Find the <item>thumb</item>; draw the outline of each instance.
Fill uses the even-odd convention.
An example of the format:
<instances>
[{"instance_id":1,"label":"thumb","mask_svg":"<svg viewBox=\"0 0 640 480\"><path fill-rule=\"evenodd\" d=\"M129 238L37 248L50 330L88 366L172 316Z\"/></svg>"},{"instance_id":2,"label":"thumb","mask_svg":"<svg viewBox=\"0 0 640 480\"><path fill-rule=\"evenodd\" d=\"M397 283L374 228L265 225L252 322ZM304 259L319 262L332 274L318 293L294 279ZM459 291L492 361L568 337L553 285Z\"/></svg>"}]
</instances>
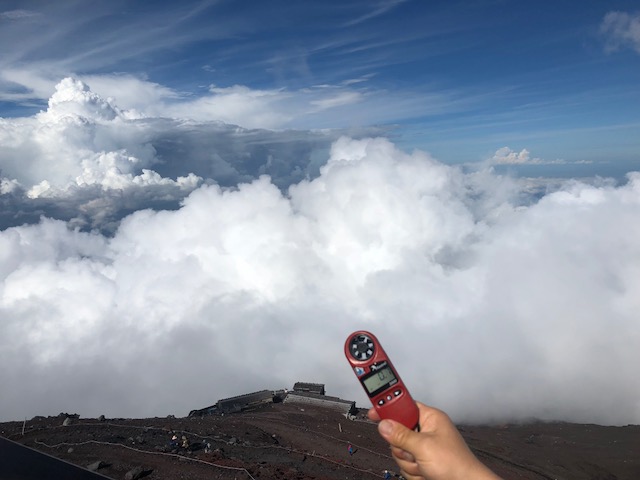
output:
<instances>
[{"instance_id":1,"label":"thumb","mask_svg":"<svg viewBox=\"0 0 640 480\"><path fill-rule=\"evenodd\" d=\"M411 430L399 423L388 419L384 419L379 423L378 428L380 435L390 444L412 454L415 450L420 437L419 433Z\"/></svg>"}]
</instances>

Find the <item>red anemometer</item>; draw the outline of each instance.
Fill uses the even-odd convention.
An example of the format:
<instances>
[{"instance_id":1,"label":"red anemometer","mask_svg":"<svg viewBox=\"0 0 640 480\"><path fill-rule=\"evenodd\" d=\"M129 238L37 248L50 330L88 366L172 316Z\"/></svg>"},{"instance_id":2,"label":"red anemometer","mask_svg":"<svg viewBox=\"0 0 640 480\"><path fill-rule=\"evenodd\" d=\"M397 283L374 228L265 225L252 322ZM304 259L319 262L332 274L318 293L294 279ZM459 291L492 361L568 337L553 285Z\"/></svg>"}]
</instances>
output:
<instances>
[{"instance_id":1,"label":"red anemometer","mask_svg":"<svg viewBox=\"0 0 640 480\"><path fill-rule=\"evenodd\" d=\"M391 419L399 422L411 429L419 428L419 412L415 402L408 391L376 337L368 331L358 331L351 334L345 342L344 351L346 357L380 417L384 419Z\"/></svg>"}]
</instances>

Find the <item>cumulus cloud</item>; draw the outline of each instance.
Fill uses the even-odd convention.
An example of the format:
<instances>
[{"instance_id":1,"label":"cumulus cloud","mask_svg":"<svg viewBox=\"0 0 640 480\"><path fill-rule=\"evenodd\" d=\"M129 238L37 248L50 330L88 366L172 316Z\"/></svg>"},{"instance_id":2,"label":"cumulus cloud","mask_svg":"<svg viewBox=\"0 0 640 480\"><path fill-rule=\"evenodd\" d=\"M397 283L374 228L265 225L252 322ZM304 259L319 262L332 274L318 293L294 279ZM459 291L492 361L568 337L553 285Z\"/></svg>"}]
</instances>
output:
<instances>
[{"instance_id":1,"label":"cumulus cloud","mask_svg":"<svg viewBox=\"0 0 640 480\"><path fill-rule=\"evenodd\" d=\"M524 148L518 152L513 150L509 147L505 146L498 149L491 159L489 163L500 165L524 165L528 164L541 165L557 165L570 163L577 164L593 163L590 161L581 160L572 162L568 162L562 159L548 160L537 157L532 157L530 151Z\"/></svg>"},{"instance_id":2,"label":"cumulus cloud","mask_svg":"<svg viewBox=\"0 0 640 480\"><path fill-rule=\"evenodd\" d=\"M328 393L367 403L343 356L342 345L349 332L362 327L374 331L384 343L415 397L448 410L457 420L477 421L537 418L620 424L640 422L640 384L637 379L640 291L640 176L632 173L624 186L570 183L537 201L522 202L523 183L485 170L469 172L440 163L423 152L404 153L387 140L341 138L333 143L314 178L302 178L283 190L265 175L230 188L206 183L191 191L175 210L138 210L125 218L111 237L80 231L59 220L44 218L36 224L11 227L0 232L0 380L3 386L3 419L71 411L85 415L132 416L183 414L223 397L260 389L288 387L300 380L326 383ZM3 191L15 191L15 183L4 180Z\"/></svg>"},{"instance_id":3,"label":"cumulus cloud","mask_svg":"<svg viewBox=\"0 0 640 480\"><path fill-rule=\"evenodd\" d=\"M531 159L530 153L527 149L523 149L519 152L514 151L508 147L505 146L497 150L493 157L493 161L499 164L521 164L535 162L540 159Z\"/></svg>"},{"instance_id":4,"label":"cumulus cloud","mask_svg":"<svg viewBox=\"0 0 640 480\"><path fill-rule=\"evenodd\" d=\"M210 84L195 92L182 92L130 74L95 74L72 76L90 87L91 92L131 115L149 118L172 118L200 122L222 122L252 129L290 130L367 128L371 125L380 125L468 109L482 100L478 97L461 95L459 91L436 91L423 88L411 91L393 92L369 86L370 74L332 84L320 84L298 89L276 88L253 88L243 85L225 86ZM36 65L19 66L13 65L0 69L0 99L31 106L46 103L57 90L60 78L71 75L60 65L40 63Z\"/></svg>"},{"instance_id":5,"label":"cumulus cloud","mask_svg":"<svg viewBox=\"0 0 640 480\"><path fill-rule=\"evenodd\" d=\"M78 225L88 228L111 228L113 222L118 220L118 211L148 207L158 203L175 205L202 182L202 178L190 173L172 178L163 178L150 167L160 162L149 137L149 129L143 124L135 124L136 115L121 110L110 101L94 94L84 82L67 78L58 84L48 104L48 109L31 118L0 120L0 171L5 186L0 201L5 208L1 217L3 226L33 221L33 215L43 214L75 221ZM126 202L137 197L136 206Z\"/></svg>"},{"instance_id":6,"label":"cumulus cloud","mask_svg":"<svg viewBox=\"0 0 640 480\"><path fill-rule=\"evenodd\" d=\"M605 47L607 51L615 51L625 47L631 48L640 54L640 13L629 13L617 11L613 11L606 14L600 26L600 33L605 37Z\"/></svg>"},{"instance_id":7,"label":"cumulus cloud","mask_svg":"<svg viewBox=\"0 0 640 480\"><path fill-rule=\"evenodd\" d=\"M180 117L181 109L176 106L173 118L162 117L147 106L162 98L167 101L171 93L161 87L128 77L102 77L94 79L102 92L118 94L128 108L121 107L117 98L96 93L83 81L68 77L57 84L45 110L32 117L0 120L0 177L2 181L0 224L2 228L37 221L40 215L67 220L84 229L97 228L105 232L113 232L122 216L143 208L178 208L180 201L201 184L210 183L231 187L266 174L281 188L318 174L320 154L325 155L338 133L287 130L279 132L261 129L250 129L217 121ZM227 99L215 108L229 107L239 119L242 115L231 103L242 104L242 98ZM258 117L260 108L247 106L246 115ZM125 87L119 93L116 86ZM193 113L198 110L193 103Z\"/></svg>"}]
</instances>

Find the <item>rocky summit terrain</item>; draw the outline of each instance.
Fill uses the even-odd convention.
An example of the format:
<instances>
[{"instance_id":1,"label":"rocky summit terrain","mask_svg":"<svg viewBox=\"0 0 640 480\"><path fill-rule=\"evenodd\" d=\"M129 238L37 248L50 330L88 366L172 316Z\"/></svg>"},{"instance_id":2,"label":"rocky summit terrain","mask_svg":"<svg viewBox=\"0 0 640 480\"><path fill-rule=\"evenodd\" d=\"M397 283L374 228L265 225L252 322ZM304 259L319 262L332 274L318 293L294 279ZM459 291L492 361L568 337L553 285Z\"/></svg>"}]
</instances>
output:
<instances>
[{"instance_id":1,"label":"rocky summit terrain","mask_svg":"<svg viewBox=\"0 0 640 480\"><path fill-rule=\"evenodd\" d=\"M80 418L76 415L61 414L55 417L36 417L28 421L0 423L0 435L4 437L114 479L185 480L224 479L341 480L382 478L384 469L397 471L387 446L378 435L374 424L367 421L363 409L352 420L327 407L271 403L237 413L199 417L130 419ZM462 434L478 457L505 479L610 480L640 480L640 426L612 427L563 423L531 423L522 425L478 426L460 426ZM351 455L347 449L350 443L353 450Z\"/></svg>"}]
</instances>

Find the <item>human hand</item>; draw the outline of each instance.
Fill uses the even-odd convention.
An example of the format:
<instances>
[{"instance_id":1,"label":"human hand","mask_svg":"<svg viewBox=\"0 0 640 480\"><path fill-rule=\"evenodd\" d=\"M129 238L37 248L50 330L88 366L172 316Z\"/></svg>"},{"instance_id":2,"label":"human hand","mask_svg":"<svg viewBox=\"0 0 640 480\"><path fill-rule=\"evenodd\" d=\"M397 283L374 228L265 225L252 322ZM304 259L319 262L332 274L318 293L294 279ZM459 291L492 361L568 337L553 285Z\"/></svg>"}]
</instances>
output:
<instances>
[{"instance_id":1,"label":"human hand","mask_svg":"<svg viewBox=\"0 0 640 480\"><path fill-rule=\"evenodd\" d=\"M389 419L381 420L377 412L373 408L369 410L368 415L371 420L380 422L378 426L379 433L391 446L391 452L403 475L410 480L501 480L474 456L457 429L446 413L416 401L419 411L420 432L413 431L401 424Z\"/></svg>"}]
</instances>

